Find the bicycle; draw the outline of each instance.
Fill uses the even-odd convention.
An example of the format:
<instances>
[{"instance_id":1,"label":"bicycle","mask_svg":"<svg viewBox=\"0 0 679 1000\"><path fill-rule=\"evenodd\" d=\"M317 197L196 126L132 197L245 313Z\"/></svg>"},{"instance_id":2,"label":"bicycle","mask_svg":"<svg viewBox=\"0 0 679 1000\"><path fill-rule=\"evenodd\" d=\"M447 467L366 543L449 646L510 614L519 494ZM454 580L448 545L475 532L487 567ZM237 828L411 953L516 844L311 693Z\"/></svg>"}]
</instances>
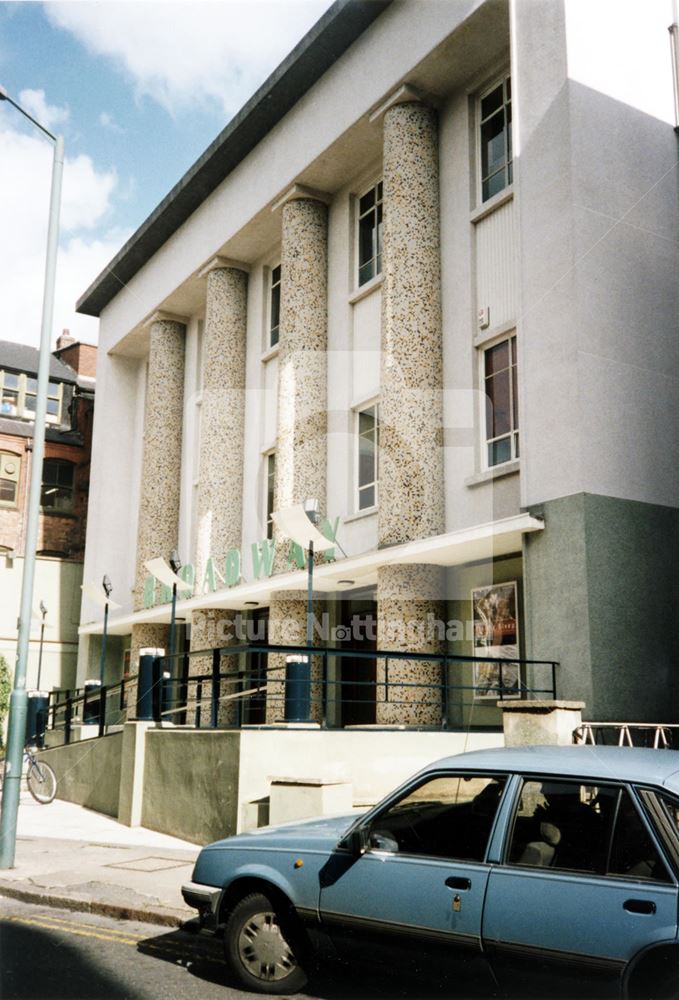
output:
<instances>
[{"instance_id":1,"label":"bicycle","mask_svg":"<svg viewBox=\"0 0 679 1000\"><path fill-rule=\"evenodd\" d=\"M23 765L27 765L26 780L28 790L33 798L40 804L48 804L55 798L57 789L57 777L51 766L44 761L38 760L34 752L27 745L23 753ZM5 759L0 762L0 789L1 791L4 778Z\"/></svg>"}]
</instances>

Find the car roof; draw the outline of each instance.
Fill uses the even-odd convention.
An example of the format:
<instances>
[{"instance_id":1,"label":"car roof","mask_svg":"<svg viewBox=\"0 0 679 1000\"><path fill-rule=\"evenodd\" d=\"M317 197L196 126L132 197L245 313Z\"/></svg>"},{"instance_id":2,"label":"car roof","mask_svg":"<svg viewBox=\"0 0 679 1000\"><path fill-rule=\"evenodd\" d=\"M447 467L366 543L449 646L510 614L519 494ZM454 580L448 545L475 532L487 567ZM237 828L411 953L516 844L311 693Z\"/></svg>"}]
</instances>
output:
<instances>
[{"instance_id":1,"label":"car roof","mask_svg":"<svg viewBox=\"0 0 679 1000\"><path fill-rule=\"evenodd\" d=\"M515 771L549 775L558 774L583 776L589 778L629 781L664 785L679 792L679 751L626 747L572 745L574 746L535 746L500 748L467 752L436 761L427 767L425 771L461 767L485 771Z\"/></svg>"}]
</instances>

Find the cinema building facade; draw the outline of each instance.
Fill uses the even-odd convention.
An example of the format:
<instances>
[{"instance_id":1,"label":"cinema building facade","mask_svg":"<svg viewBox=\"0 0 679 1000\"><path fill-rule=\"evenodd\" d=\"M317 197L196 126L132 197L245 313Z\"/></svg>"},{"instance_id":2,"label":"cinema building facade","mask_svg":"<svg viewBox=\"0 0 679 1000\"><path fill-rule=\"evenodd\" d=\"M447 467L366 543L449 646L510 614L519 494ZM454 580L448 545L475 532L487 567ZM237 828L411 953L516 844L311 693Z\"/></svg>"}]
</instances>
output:
<instances>
[{"instance_id":1,"label":"cinema building facade","mask_svg":"<svg viewBox=\"0 0 679 1000\"><path fill-rule=\"evenodd\" d=\"M85 579L97 585L108 574L118 607L108 618L106 681L135 673L140 648L168 648L171 594L151 577L145 563L177 550L182 562L175 649L195 650L250 641L302 646L306 633L304 552L275 530L272 514L315 498L335 551L317 556L314 577L315 641L322 646L413 654L386 667L384 657L346 657L325 668L327 722L333 726L498 727L495 669L466 657L556 661L556 695L585 702L586 718L678 721L677 554L679 523L677 336L677 167L667 26L654 8L630 4L605 23L588 23L581 4L564 2L340 2L333 6L231 122L80 299L79 311L100 317L100 344ZM645 23L631 54L638 68L667 63L666 93L640 94L621 67L620 48L637 18ZM102 611L85 597L80 628L79 684L98 673ZM249 721L275 725L282 717L279 682L270 684ZM503 682L515 695L536 685L538 670L523 662ZM250 659L248 687L265 676L266 655ZM385 698L386 681L402 686L396 705ZM446 665L417 656L444 652L453 657Z\"/></svg>"}]
</instances>

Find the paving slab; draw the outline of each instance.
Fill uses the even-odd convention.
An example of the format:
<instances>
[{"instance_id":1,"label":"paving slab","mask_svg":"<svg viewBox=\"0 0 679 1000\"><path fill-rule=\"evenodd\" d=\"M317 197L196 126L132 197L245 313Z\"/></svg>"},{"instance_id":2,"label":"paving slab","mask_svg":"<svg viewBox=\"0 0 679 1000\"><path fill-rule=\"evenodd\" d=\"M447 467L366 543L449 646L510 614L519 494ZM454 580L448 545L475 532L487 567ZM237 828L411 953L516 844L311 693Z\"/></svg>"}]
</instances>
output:
<instances>
[{"instance_id":1,"label":"paving slab","mask_svg":"<svg viewBox=\"0 0 679 1000\"><path fill-rule=\"evenodd\" d=\"M41 904L176 927L195 916L195 911L186 906L181 896L181 884L189 880L199 846L164 834L138 827L127 827L110 817L58 799L47 805L39 805L27 795L22 795L18 812L15 867L0 871L0 894Z\"/></svg>"}]
</instances>

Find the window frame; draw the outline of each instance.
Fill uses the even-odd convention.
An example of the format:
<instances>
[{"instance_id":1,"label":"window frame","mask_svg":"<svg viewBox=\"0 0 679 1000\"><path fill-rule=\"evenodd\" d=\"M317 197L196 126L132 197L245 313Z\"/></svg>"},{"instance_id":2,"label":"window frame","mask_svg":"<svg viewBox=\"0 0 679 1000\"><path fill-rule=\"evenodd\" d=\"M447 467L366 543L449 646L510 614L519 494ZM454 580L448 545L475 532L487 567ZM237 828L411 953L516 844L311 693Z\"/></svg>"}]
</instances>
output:
<instances>
[{"instance_id":1,"label":"window frame","mask_svg":"<svg viewBox=\"0 0 679 1000\"><path fill-rule=\"evenodd\" d=\"M637 798L638 789L625 782L582 775L534 774L526 772L515 775L518 779L511 806L511 815L506 826L504 842L499 863L509 869L553 874L558 877L593 878L611 880L642 881L651 885L677 885L676 872L664 843L649 821ZM523 789L525 785L532 782L542 785L550 783L612 789L618 793L610 826L606 835L605 870L587 870L556 866L542 867L510 860ZM609 871L613 846L615 842L622 795L627 795L669 878L663 879L650 879L638 874L628 875Z\"/></svg>"},{"instance_id":2,"label":"window frame","mask_svg":"<svg viewBox=\"0 0 679 1000\"><path fill-rule=\"evenodd\" d=\"M40 510L42 514L67 515L73 514L75 507L75 498L76 486L75 481L76 463L68 459L52 457L44 458L41 477ZM47 506L43 503L44 491L46 486L56 489L70 489L70 501L67 507L53 507ZM45 483L45 474L48 466L68 467L71 472L71 483L70 487L65 487L57 481L54 483Z\"/></svg>"},{"instance_id":3,"label":"window frame","mask_svg":"<svg viewBox=\"0 0 679 1000\"><path fill-rule=\"evenodd\" d=\"M384 182L383 177L379 176L361 190L355 197L354 219L355 229L354 249L355 253L354 282L355 291L359 291L380 277L383 272L383 237L384 215ZM373 255L365 261L361 262L361 220L372 212L377 219L378 209L381 209L380 217L373 228ZM372 191L376 192L373 206L361 214L360 206L361 200ZM373 264L372 273L361 281L361 270L368 264Z\"/></svg>"},{"instance_id":4,"label":"window frame","mask_svg":"<svg viewBox=\"0 0 679 1000\"><path fill-rule=\"evenodd\" d=\"M274 526L272 518L273 511L275 510L275 484L276 462L276 449L271 449L263 454L264 464L264 482L263 486L264 498L263 506L264 512L264 524L266 531L266 539L273 539ZM269 488L271 478L273 480L271 492ZM269 501L271 499L271 510Z\"/></svg>"},{"instance_id":5,"label":"window frame","mask_svg":"<svg viewBox=\"0 0 679 1000\"><path fill-rule=\"evenodd\" d=\"M512 329L487 339L477 346L479 370L480 401L482 409L480 422L481 428L481 442L482 456L481 467L484 471L493 472L520 460L520 435L521 425L519 407L518 339L516 328ZM491 377L486 375L486 359L488 352L505 343L509 343L510 360L509 369L509 390L510 394L509 409L511 426L509 432L495 437L489 436L489 409L490 399L486 390L487 378ZM510 442L510 457L501 462L491 463L489 453L490 445L508 438Z\"/></svg>"},{"instance_id":6,"label":"window frame","mask_svg":"<svg viewBox=\"0 0 679 1000\"><path fill-rule=\"evenodd\" d=\"M34 421L35 417L35 409L29 409L26 402L29 398L37 401L37 376L32 375L22 372L0 369L0 417L4 416L10 419L20 419ZM64 383L49 379L47 389L47 406L49 407L50 400L57 402L56 413L51 414L46 410L46 423L59 425L62 420ZM2 413L2 399L5 392L16 394L15 413ZM6 375L17 380L17 386L5 386L5 379ZM50 391L52 387L54 391Z\"/></svg>"},{"instance_id":7,"label":"window frame","mask_svg":"<svg viewBox=\"0 0 679 1000\"><path fill-rule=\"evenodd\" d=\"M21 479L22 465L21 454L3 449L0 452L0 480L4 482L10 482L14 484L14 498L12 501L0 499L0 507L8 510L17 509L19 505L19 492ZM3 475L4 461L6 458L15 459L17 463L18 467L15 478Z\"/></svg>"},{"instance_id":8,"label":"window frame","mask_svg":"<svg viewBox=\"0 0 679 1000\"><path fill-rule=\"evenodd\" d=\"M508 795L512 794L512 774L500 771L485 771L479 772L472 769L459 771L436 771L420 775L418 780L404 788L399 789L376 809L365 818L364 822L355 824L366 834L366 853L385 853L399 857L432 860L436 862L468 865L489 864L489 857L499 819L503 812ZM370 835L383 816L391 812L400 804L426 785L442 779L446 779L460 782L464 780L479 780L487 782L486 788L493 782L500 784L500 792L490 824L482 858L478 859L433 853L402 850L395 852L369 844ZM456 802L453 808L459 808L465 802Z\"/></svg>"},{"instance_id":9,"label":"window frame","mask_svg":"<svg viewBox=\"0 0 679 1000\"><path fill-rule=\"evenodd\" d=\"M280 341L280 305L281 287L282 267L281 260L267 268L267 294L265 351L272 351L278 348ZM278 323L273 327L274 309L274 296L276 292L278 315Z\"/></svg>"},{"instance_id":10,"label":"window frame","mask_svg":"<svg viewBox=\"0 0 679 1000\"><path fill-rule=\"evenodd\" d=\"M354 407L352 443L353 455L354 509L355 513L362 514L376 510L379 505L379 478L380 420L380 401L378 397ZM374 429L374 454L373 467L374 477L372 481L361 484L360 479L360 442L361 438L360 425L360 415L366 413L373 409L375 422ZM373 504L362 507L360 506L361 492L372 488L374 492Z\"/></svg>"},{"instance_id":11,"label":"window frame","mask_svg":"<svg viewBox=\"0 0 679 1000\"><path fill-rule=\"evenodd\" d=\"M511 73L508 69L494 77L490 84L476 94L474 126L475 134L477 207L482 208L492 203L495 198L504 196L513 189L514 177L514 147L512 131L513 121L513 114L510 114L509 130L507 126L507 107L513 112L514 96L511 92ZM501 168L488 175L487 180L503 171L505 175L505 182L501 188L484 198L483 191L484 180L483 171L483 156L482 127L492 116L482 117L482 102L500 86L503 90L501 107L505 124L505 136L509 135L509 148L511 148L511 157L508 156L508 144L505 138L505 161ZM507 86L508 82L510 87L510 95L507 101Z\"/></svg>"}]
</instances>

